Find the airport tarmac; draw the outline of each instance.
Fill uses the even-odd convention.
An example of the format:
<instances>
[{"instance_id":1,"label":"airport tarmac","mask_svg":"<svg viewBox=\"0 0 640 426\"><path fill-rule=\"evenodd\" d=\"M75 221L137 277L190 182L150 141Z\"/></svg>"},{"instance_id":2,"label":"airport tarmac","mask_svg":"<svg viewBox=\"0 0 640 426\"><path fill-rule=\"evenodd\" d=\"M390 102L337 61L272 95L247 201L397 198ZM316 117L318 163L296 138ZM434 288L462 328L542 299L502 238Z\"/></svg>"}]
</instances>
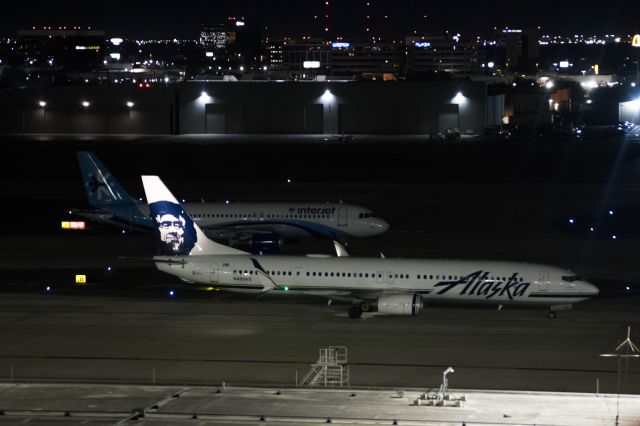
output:
<instances>
[{"instance_id":1,"label":"airport tarmac","mask_svg":"<svg viewBox=\"0 0 640 426\"><path fill-rule=\"evenodd\" d=\"M454 366L449 385L458 389L617 393L618 377L623 393L640 394L640 362L631 359L618 373L617 361L598 356L615 350L631 325L632 337L638 344L640 288L640 230L633 218L640 205L640 164L636 146L499 144L423 146L422 141L404 140L397 146L385 139L349 146L294 136L274 144L275 137L187 137L174 138L36 136L2 140L20 147L0 173L0 200L6 208L0 210L0 219L5 225L0 260L0 379L23 381L56 381L182 385L251 384L289 386L316 360L320 346L343 345L349 348L352 386L438 387L443 369ZM178 195L190 200L299 201L335 201L339 199L369 207L392 224L389 232L378 237L351 241L348 250L355 256L411 257L497 259L538 262L570 267L601 287L602 295L548 321L544 309L502 309L474 306L429 306L420 317L368 316L358 322L346 318L346 306L315 299L248 298L189 289L140 260L154 253L149 236L94 226L85 233L67 233L57 230L68 209L86 206L74 150L93 148L133 195L141 195L140 173L158 173ZM633 219L621 222L615 240L609 235L590 236L566 227L567 219L585 213L610 210ZM311 241L286 248L291 253L332 253L329 241ZM91 285L77 288L71 282L75 273L88 273ZM54 285L50 295L43 291L47 284ZM177 292L174 298L166 297L169 288Z\"/></svg>"},{"instance_id":2,"label":"airport tarmac","mask_svg":"<svg viewBox=\"0 0 640 426\"><path fill-rule=\"evenodd\" d=\"M428 406L435 396L435 390L398 389L389 391L355 389L345 390L328 390L293 388L278 388L166 386L80 385L0 383L1 416L0 424L71 424L110 425L116 424L161 425L252 425L259 424L282 425L317 424L446 426L473 425L537 425L596 426L613 423L623 426L637 425L640 420L640 397L623 395L491 392L451 390L452 397L465 400L455 407L452 400L446 401L446 406Z\"/></svg>"},{"instance_id":3,"label":"airport tarmac","mask_svg":"<svg viewBox=\"0 0 640 426\"><path fill-rule=\"evenodd\" d=\"M450 378L450 386L460 388L573 392L617 392L618 369L615 359L601 358L600 354L611 353L626 336L627 325L638 325L638 297L614 297L586 302L567 312L561 312L556 320L547 320L542 309L493 309L485 307L428 307L419 317L394 317L371 314L360 320L350 320L346 314L346 306L315 299L266 297L262 299L176 289L176 296L172 298L165 293L132 288L128 295L121 286L115 296L110 288L57 289L51 293L2 294L0 302L0 377L22 380L59 380L131 383L214 384L218 383L294 385L318 357L319 348L327 346L347 346L351 369L351 384L361 386L438 386L443 370L452 365L457 371ZM622 369L622 392L640 394L640 363L631 359Z\"/></svg>"}]
</instances>

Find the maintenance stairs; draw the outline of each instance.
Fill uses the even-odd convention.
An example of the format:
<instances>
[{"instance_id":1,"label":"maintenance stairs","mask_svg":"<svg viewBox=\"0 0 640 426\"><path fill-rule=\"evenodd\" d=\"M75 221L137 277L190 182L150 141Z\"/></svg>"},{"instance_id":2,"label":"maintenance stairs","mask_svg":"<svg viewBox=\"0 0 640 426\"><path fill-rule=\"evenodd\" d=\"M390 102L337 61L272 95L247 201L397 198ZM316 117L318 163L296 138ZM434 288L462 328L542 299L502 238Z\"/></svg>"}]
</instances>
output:
<instances>
[{"instance_id":1,"label":"maintenance stairs","mask_svg":"<svg viewBox=\"0 0 640 426\"><path fill-rule=\"evenodd\" d=\"M301 386L315 386L336 387L349 386L349 372L347 348L342 346L329 346L331 347L319 349L319 358L317 362L312 365L299 384Z\"/></svg>"}]
</instances>

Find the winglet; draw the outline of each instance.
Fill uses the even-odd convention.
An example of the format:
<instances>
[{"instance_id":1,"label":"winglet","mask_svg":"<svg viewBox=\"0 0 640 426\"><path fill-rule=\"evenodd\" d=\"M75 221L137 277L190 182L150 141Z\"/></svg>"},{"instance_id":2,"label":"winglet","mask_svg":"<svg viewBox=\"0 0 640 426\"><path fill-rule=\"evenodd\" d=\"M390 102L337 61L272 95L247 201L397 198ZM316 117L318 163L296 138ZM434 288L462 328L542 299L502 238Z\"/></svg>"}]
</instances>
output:
<instances>
[{"instance_id":1,"label":"winglet","mask_svg":"<svg viewBox=\"0 0 640 426\"><path fill-rule=\"evenodd\" d=\"M279 287L271 278L266 272L260 263L254 258L250 258L255 268L256 269L262 285L263 286L262 293L266 293L275 289Z\"/></svg>"},{"instance_id":2,"label":"winglet","mask_svg":"<svg viewBox=\"0 0 640 426\"><path fill-rule=\"evenodd\" d=\"M334 240L335 241L333 241L336 252L336 256L339 257L348 257L350 256L346 249L343 245L338 242Z\"/></svg>"}]
</instances>

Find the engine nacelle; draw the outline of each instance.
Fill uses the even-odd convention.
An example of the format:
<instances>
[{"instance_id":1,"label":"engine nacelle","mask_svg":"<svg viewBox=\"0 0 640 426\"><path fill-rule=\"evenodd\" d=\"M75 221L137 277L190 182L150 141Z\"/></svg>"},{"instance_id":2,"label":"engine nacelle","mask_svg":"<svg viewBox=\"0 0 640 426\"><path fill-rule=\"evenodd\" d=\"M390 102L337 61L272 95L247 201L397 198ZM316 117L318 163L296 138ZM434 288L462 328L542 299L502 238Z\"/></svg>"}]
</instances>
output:
<instances>
[{"instance_id":1,"label":"engine nacelle","mask_svg":"<svg viewBox=\"0 0 640 426\"><path fill-rule=\"evenodd\" d=\"M250 251L254 253L276 253L282 248L284 244L284 240L280 235L273 233L261 233L259 234L253 234L250 239Z\"/></svg>"},{"instance_id":2,"label":"engine nacelle","mask_svg":"<svg viewBox=\"0 0 640 426\"><path fill-rule=\"evenodd\" d=\"M423 308L423 297L419 294L415 293L413 294L401 294L383 295L378 298L377 309L378 307L378 312L385 314L398 315L410 315L414 316L420 314Z\"/></svg>"}]
</instances>

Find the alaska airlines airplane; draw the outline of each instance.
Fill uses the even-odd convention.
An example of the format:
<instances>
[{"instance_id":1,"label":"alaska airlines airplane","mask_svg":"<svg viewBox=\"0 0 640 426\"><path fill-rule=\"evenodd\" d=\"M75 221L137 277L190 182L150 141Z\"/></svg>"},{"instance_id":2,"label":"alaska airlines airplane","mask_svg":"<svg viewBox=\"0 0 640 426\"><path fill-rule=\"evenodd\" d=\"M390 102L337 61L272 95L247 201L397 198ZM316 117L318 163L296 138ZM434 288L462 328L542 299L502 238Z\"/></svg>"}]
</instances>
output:
<instances>
[{"instance_id":1,"label":"alaska airlines airplane","mask_svg":"<svg viewBox=\"0 0 640 426\"><path fill-rule=\"evenodd\" d=\"M352 302L349 317L358 319L364 311L377 311L384 314L415 315L420 313L425 302L483 303L501 307L505 305L541 305L549 308L548 317L555 318L556 311L570 308L572 303L580 302L598 294L598 289L572 272L548 265L496 261L422 260L349 257L344 250L338 250L338 257L254 255L216 243L208 238L157 176L143 176L142 180L151 215L154 221L161 255L154 257L157 268L188 283L209 285L226 291L243 293L306 294Z\"/></svg>"},{"instance_id":2,"label":"alaska airlines airplane","mask_svg":"<svg viewBox=\"0 0 640 426\"><path fill-rule=\"evenodd\" d=\"M208 236L219 241L226 241L235 246L248 247L251 252L273 252L278 250L286 240L314 237L325 237L343 241L353 237L365 237L372 236L385 232L389 226L385 221L366 208L348 204L310 203L203 203L187 203L183 206ZM88 200L93 209L88 211L72 210L74 214L94 221L111 224L130 229L152 230L155 224L149 216L148 205L132 198L112 175L93 152L77 152L78 159Z\"/></svg>"}]
</instances>

